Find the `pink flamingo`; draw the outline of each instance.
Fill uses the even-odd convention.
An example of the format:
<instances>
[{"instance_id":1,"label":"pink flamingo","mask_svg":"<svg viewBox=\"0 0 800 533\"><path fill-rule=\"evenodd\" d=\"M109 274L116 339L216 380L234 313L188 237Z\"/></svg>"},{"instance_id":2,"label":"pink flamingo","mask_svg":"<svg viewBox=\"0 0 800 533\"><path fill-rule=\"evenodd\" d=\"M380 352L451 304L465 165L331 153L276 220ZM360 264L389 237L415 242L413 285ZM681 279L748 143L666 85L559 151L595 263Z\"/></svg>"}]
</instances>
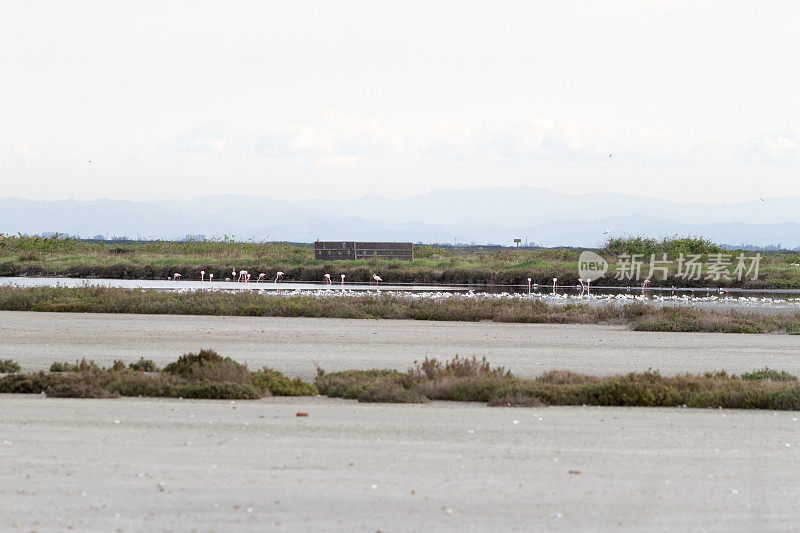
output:
<instances>
[{"instance_id":1,"label":"pink flamingo","mask_svg":"<svg viewBox=\"0 0 800 533\"><path fill-rule=\"evenodd\" d=\"M182 275L178 273L174 273L173 276L173 280L176 281L180 281L181 276Z\"/></svg>"},{"instance_id":2,"label":"pink flamingo","mask_svg":"<svg viewBox=\"0 0 800 533\"><path fill-rule=\"evenodd\" d=\"M376 284L376 286L379 286L380 281L382 281L382 278L376 274L373 274L373 279L375 280Z\"/></svg>"},{"instance_id":3,"label":"pink flamingo","mask_svg":"<svg viewBox=\"0 0 800 533\"><path fill-rule=\"evenodd\" d=\"M282 280L284 276L284 272L280 271L279 270L276 274L275 283L277 283L281 280Z\"/></svg>"},{"instance_id":4,"label":"pink flamingo","mask_svg":"<svg viewBox=\"0 0 800 533\"><path fill-rule=\"evenodd\" d=\"M265 280L266 276L266 274L264 273L260 273L258 278L257 282L262 282L262 280Z\"/></svg>"},{"instance_id":5,"label":"pink flamingo","mask_svg":"<svg viewBox=\"0 0 800 533\"><path fill-rule=\"evenodd\" d=\"M214 275L210 273L209 276L209 282L213 282L213 279Z\"/></svg>"},{"instance_id":6,"label":"pink flamingo","mask_svg":"<svg viewBox=\"0 0 800 533\"><path fill-rule=\"evenodd\" d=\"M248 271L244 270L240 270L239 272L239 276L238 281L241 282L245 282L247 281Z\"/></svg>"},{"instance_id":7,"label":"pink flamingo","mask_svg":"<svg viewBox=\"0 0 800 533\"><path fill-rule=\"evenodd\" d=\"M531 284L532 280L529 276L527 279L527 286L528 294L531 294Z\"/></svg>"},{"instance_id":8,"label":"pink flamingo","mask_svg":"<svg viewBox=\"0 0 800 533\"><path fill-rule=\"evenodd\" d=\"M237 271L234 269L232 272L232 276L231 280L235 282L237 279Z\"/></svg>"},{"instance_id":9,"label":"pink flamingo","mask_svg":"<svg viewBox=\"0 0 800 533\"><path fill-rule=\"evenodd\" d=\"M201 282L205 281L204 280L205 275L205 271L203 270L201 270Z\"/></svg>"},{"instance_id":10,"label":"pink flamingo","mask_svg":"<svg viewBox=\"0 0 800 533\"><path fill-rule=\"evenodd\" d=\"M554 277L553 280L553 294L556 294L557 282L557 278Z\"/></svg>"},{"instance_id":11,"label":"pink flamingo","mask_svg":"<svg viewBox=\"0 0 800 533\"><path fill-rule=\"evenodd\" d=\"M645 279L642 285L642 295L644 296L646 295L646 291L650 281L649 279Z\"/></svg>"},{"instance_id":12,"label":"pink flamingo","mask_svg":"<svg viewBox=\"0 0 800 533\"><path fill-rule=\"evenodd\" d=\"M341 274L341 284L343 288L344 286L345 274Z\"/></svg>"},{"instance_id":13,"label":"pink flamingo","mask_svg":"<svg viewBox=\"0 0 800 533\"><path fill-rule=\"evenodd\" d=\"M328 273L324 274L324 280L327 285L331 285L332 283L330 274L326 274Z\"/></svg>"},{"instance_id":14,"label":"pink flamingo","mask_svg":"<svg viewBox=\"0 0 800 533\"><path fill-rule=\"evenodd\" d=\"M586 281L586 285L587 295L591 294L590 293L590 285L591 279L587 279Z\"/></svg>"}]
</instances>

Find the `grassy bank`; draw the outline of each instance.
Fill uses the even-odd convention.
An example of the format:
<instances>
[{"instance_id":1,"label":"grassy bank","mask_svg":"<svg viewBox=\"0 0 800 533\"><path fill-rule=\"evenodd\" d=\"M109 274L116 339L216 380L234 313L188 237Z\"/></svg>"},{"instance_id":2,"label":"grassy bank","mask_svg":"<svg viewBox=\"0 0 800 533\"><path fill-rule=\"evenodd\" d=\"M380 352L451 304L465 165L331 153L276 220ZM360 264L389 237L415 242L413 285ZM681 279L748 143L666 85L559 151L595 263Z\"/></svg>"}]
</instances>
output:
<instances>
[{"instance_id":1,"label":"grassy bank","mask_svg":"<svg viewBox=\"0 0 800 533\"><path fill-rule=\"evenodd\" d=\"M519 379L503 367L493 367L485 360L456 358L445 362L427 358L404 372L392 370L357 370L329 373L320 370L313 384L285 377L281 373L267 368L254 372L228 358L224 358L212 351L204 350L197 354L186 354L160 371L150 362L142 360L127 367L119 361L108 369L97 367L93 362L53 363L55 371L30 374L13 373L0 378L0 393L43 393L52 397L105 398L125 396L173 397L219 399L255 399L272 395L306 396L317 394L366 402L399 403L424 403L434 400L480 402L495 406L518 406L571 405L672 407L676 406L787 410L800 410L800 381L792 374L764 369L737 376L723 372L665 377L654 371L602 377L579 374L566 371L550 371L535 379Z\"/></svg>"},{"instance_id":2,"label":"grassy bank","mask_svg":"<svg viewBox=\"0 0 800 533\"><path fill-rule=\"evenodd\" d=\"M317 297L310 295L265 295L249 292L212 292L198 291L182 293L95 287L69 288L36 287L32 288L0 287L0 310L50 312L109 313L281 317L306 317L372 319L399 319L476 322L486 320L500 322L529 323L570 323L626 325L632 329L646 331L753 333L781 333L800 334L800 315L764 315L755 313L721 312L677 306L659 308L639 302L620 305L601 305L576 304L552 305L537 300L481 298L412 299L390 295Z\"/></svg>"},{"instance_id":3,"label":"grassy bank","mask_svg":"<svg viewBox=\"0 0 800 533\"><path fill-rule=\"evenodd\" d=\"M347 261L327 262L314 260L313 245L240 242L226 240L188 242L154 241L111 243L67 239L28 237L21 236L0 238L0 276L34 276L95 277L125 279L164 279L177 272L185 279L199 279L201 269L221 281L233 271L244 269L257 275L262 272L272 276L278 270L285 272L287 279L302 281L320 281L326 272L336 277L344 273L348 281L369 282L373 273L379 273L386 282L471 283L525 284L528 277L541 284L550 284L554 276L563 284L577 284L579 249L567 248L545 249L518 248L415 246L415 261ZM764 253L758 280L728 281L686 280L676 277L677 265L671 265L668 280L652 279L652 286L667 286L773 288L800 288L800 268L792 265L800 263L800 255L796 253ZM666 254L673 259L680 254L699 254L704 263L709 255L721 252L720 248L706 240L698 238L677 238L657 240L634 237L609 241L601 252L611 261L617 253ZM596 286L628 284L612 278L616 267L612 263L610 274L596 282Z\"/></svg>"}]
</instances>

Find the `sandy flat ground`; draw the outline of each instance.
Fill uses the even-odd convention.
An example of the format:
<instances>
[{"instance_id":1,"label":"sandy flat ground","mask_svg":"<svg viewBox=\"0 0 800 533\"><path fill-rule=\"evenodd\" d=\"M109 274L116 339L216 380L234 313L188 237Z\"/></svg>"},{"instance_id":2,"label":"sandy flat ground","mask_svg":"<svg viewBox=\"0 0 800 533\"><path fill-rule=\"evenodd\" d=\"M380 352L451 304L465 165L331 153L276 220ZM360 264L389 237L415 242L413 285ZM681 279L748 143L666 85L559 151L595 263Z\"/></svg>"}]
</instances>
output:
<instances>
[{"instance_id":1,"label":"sandy flat ground","mask_svg":"<svg viewBox=\"0 0 800 533\"><path fill-rule=\"evenodd\" d=\"M315 363L327 370L378 368L404 369L423 357L486 356L492 363L503 365L522 377L532 377L552 368L599 374L659 369L665 374L723 369L737 373L767 367L800 373L800 335L764 335L633 332L623 327L588 325L548 325L412 321L404 320L344 320L336 319L39 313L2 311L0 315L0 358L13 358L27 370L47 369L54 360L62 361L85 357L109 366L116 359L132 361L144 356L162 365L187 352L209 347L257 369L265 364L294 376L310 379L315 375Z\"/></svg>"},{"instance_id":2,"label":"sandy flat ground","mask_svg":"<svg viewBox=\"0 0 800 533\"><path fill-rule=\"evenodd\" d=\"M320 398L228 402L142 399L80 400L8 395L0 398L0 529L7 531L193 531L283 530L288 531L576 530L785 531L800 529L797 503L800 496L800 413L714 410L574 407L529 409L493 408L473 404L373 405ZM308 418L296 418L297 411L308 412Z\"/></svg>"}]
</instances>

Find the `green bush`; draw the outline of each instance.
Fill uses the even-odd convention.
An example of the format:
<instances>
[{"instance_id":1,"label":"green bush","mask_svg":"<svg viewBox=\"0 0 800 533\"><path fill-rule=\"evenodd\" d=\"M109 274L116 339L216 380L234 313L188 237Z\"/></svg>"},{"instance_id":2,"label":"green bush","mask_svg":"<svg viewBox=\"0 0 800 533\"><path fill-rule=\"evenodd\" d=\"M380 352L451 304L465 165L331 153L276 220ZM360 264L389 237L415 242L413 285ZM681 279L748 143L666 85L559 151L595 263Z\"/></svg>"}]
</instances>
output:
<instances>
[{"instance_id":1,"label":"green bush","mask_svg":"<svg viewBox=\"0 0 800 533\"><path fill-rule=\"evenodd\" d=\"M0 373L14 373L19 372L21 368L18 363L17 363L11 359L6 359L4 360L0 360Z\"/></svg>"},{"instance_id":2,"label":"green bush","mask_svg":"<svg viewBox=\"0 0 800 533\"><path fill-rule=\"evenodd\" d=\"M317 388L313 383L305 382L298 378L291 379L287 377L282 373L264 366L262 370L251 373L251 382L255 386L263 393L267 393L276 396L316 396L319 392Z\"/></svg>"},{"instance_id":3,"label":"green bush","mask_svg":"<svg viewBox=\"0 0 800 533\"><path fill-rule=\"evenodd\" d=\"M184 354L175 362L171 363L164 367L163 372L192 381L227 382L236 383L244 385L250 382L250 373L247 368L228 357L223 357L212 350L202 350L196 354L192 353Z\"/></svg>"},{"instance_id":4,"label":"green bush","mask_svg":"<svg viewBox=\"0 0 800 533\"><path fill-rule=\"evenodd\" d=\"M205 399L258 399L262 396L255 386L228 382L191 383L181 386L177 388L178 395L186 398Z\"/></svg>"},{"instance_id":5,"label":"green bush","mask_svg":"<svg viewBox=\"0 0 800 533\"><path fill-rule=\"evenodd\" d=\"M130 363L128 366L129 369L138 372L158 372L159 368L153 360L149 359L144 359L142 356L138 361Z\"/></svg>"},{"instance_id":6,"label":"green bush","mask_svg":"<svg viewBox=\"0 0 800 533\"><path fill-rule=\"evenodd\" d=\"M763 369L746 373L741 375L741 379L752 381L764 380L779 381L798 381L798 376L792 374L785 371L777 371L766 367Z\"/></svg>"}]
</instances>

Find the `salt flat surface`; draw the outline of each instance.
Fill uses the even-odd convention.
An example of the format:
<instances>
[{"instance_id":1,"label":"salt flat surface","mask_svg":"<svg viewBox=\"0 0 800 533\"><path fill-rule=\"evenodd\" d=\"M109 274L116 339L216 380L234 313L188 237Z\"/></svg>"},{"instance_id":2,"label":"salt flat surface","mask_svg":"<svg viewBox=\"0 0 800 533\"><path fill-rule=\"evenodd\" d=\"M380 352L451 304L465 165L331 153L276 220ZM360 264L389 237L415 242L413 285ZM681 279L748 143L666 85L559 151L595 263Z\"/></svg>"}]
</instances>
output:
<instances>
[{"instance_id":1,"label":"salt flat surface","mask_svg":"<svg viewBox=\"0 0 800 533\"><path fill-rule=\"evenodd\" d=\"M528 324L305 318L235 317L14 312L0 311L0 358L13 358L27 371L48 369L52 361L71 361L84 357L109 366L116 358L129 362L145 356L163 365L188 352L210 347L255 369L267 365L293 376L311 379L315 376L315 363L328 371L377 368L405 369L427 356L441 358L484 356L493 364L505 366L520 377L532 377L550 369L564 369L600 375L657 369L666 374L703 372L718 369L739 373L765 367L800 373L800 336L777 334L669 333L628 331L624 326Z\"/></svg>"},{"instance_id":2,"label":"salt flat surface","mask_svg":"<svg viewBox=\"0 0 800 533\"><path fill-rule=\"evenodd\" d=\"M554 407L533 409L491 408L476 404L372 405L323 398L214 401L127 398L108 400L50 399L39 396L3 395L0 416L0 528L4 531L387 531L609 531L797 531L800 527L797 503L800 498L800 425L797 412L782 412L637 408Z\"/></svg>"}]
</instances>

